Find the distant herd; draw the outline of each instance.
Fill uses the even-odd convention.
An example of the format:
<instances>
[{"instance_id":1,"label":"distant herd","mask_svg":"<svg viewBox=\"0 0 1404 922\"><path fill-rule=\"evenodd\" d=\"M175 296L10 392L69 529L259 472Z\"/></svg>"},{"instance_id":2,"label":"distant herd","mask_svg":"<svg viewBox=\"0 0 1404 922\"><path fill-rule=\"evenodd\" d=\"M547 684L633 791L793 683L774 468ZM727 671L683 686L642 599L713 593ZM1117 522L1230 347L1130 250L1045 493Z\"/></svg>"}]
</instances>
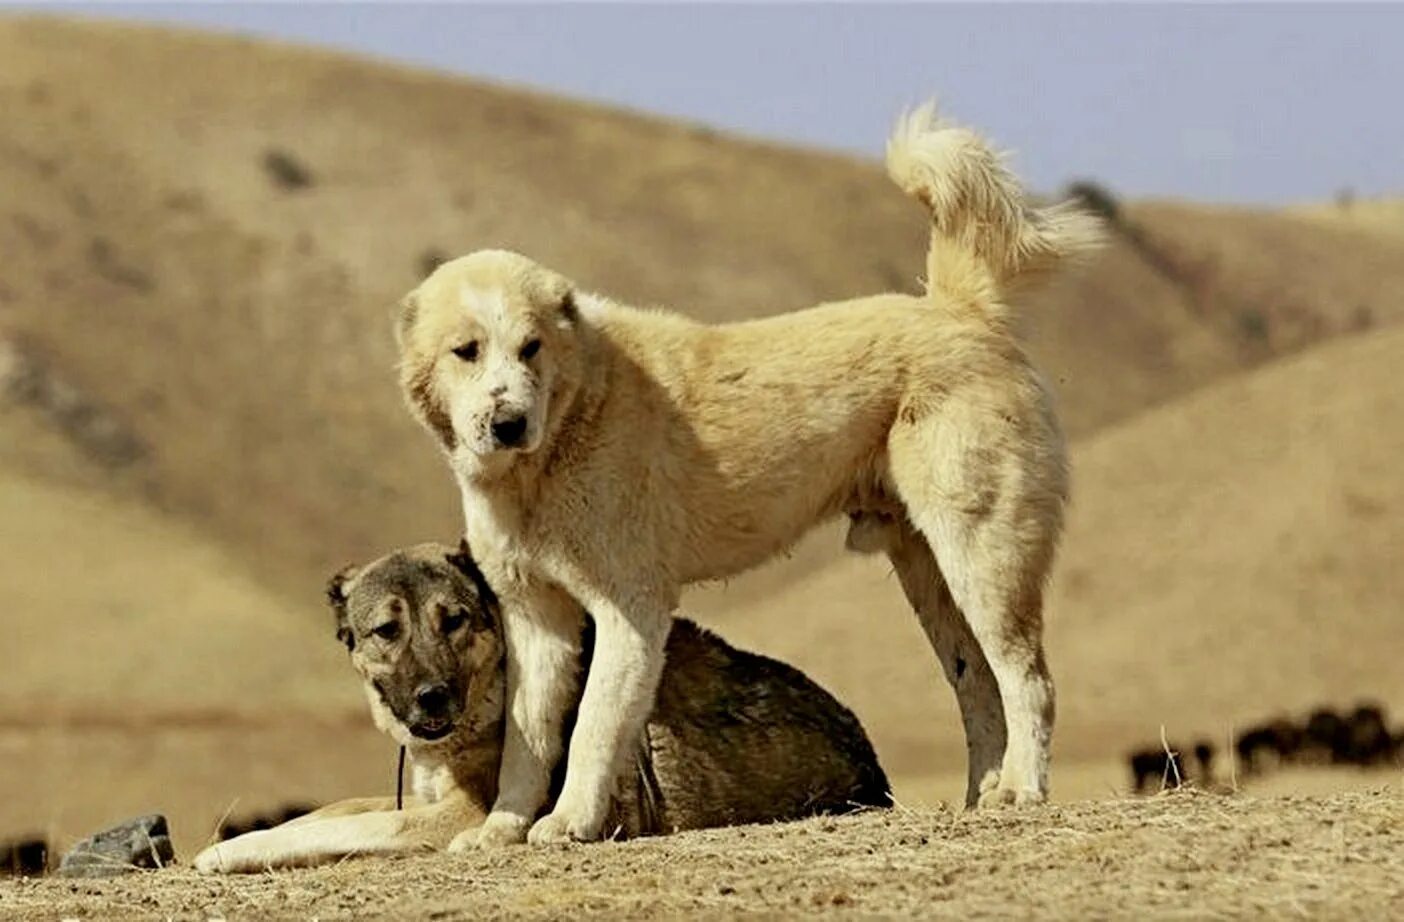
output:
<instances>
[{"instance_id":1,"label":"distant herd","mask_svg":"<svg viewBox=\"0 0 1404 922\"><path fill-rule=\"evenodd\" d=\"M1364 702L1350 711L1337 711L1329 707L1319 707L1298 723L1286 717L1277 717L1244 729L1235 739L1236 772L1245 777L1260 775L1271 769L1300 765L1322 765L1368 767L1397 765L1404 756L1404 725L1391 732L1382 705ZM1158 743L1137 749L1127 755L1134 793L1152 793L1189 784L1207 788L1224 781L1213 772L1218 748L1205 738L1188 748Z\"/></svg>"}]
</instances>

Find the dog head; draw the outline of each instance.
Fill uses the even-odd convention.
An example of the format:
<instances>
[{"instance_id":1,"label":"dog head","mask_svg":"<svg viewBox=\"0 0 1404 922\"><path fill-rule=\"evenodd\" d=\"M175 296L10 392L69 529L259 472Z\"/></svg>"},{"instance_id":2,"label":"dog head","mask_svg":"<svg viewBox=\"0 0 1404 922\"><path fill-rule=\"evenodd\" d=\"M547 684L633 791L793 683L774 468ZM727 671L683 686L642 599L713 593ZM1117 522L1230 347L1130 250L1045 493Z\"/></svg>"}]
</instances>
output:
<instances>
[{"instance_id":1,"label":"dog head","mask_svg":"<svg viewBox=\"0 0 1404 922\"><path fill-rule=\"evenodd\" d=\"M376 724L403 745L421 745L444 739L457 732L474 737L501 719L503 696L503 646L497 600L463 544L458 550L428 543L390 554L363 567L348 567L331 577L327 594L336 618L338 639L345 644L361 676Z\"/></svg>"},{"instance_id":2,"label":"dog head","mask_svg":"<svg viewBox=\"0 0 1404 922\"><path fill-rule=\"evenodd\" d=\"M578 320L573 287L567 279L517 254L501 251L480 251L443 264L401 302L396 326L401 358L401 383L412 410L459 465L471 473L499 467L515 455L537 451L580 372Z\"/></svg>"}]
</instances>

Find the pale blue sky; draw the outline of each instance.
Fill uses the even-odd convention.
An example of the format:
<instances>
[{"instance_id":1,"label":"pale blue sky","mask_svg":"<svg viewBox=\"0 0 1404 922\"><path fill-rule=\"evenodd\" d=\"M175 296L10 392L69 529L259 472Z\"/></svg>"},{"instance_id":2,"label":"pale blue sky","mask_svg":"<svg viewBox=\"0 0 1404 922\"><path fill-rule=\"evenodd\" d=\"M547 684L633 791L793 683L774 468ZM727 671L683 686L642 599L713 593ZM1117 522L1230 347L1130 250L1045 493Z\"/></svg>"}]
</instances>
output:
<instances>
[{"instance_id":1,"label":"pale blue sky","mask_svg":"<svg viewBox=\"0 0 1404 922\"><path fill-rule=\"evenodd\" d=\"M1124 194L1272 203L1328 197L1347 185L1361 194L1404 193L1404 5L1154 5L1146 4L838 5L692 5L200 4L104 3L51 6L134 20L156 20L312 42L686 118L757 136L878 156L891 120L901 107L938 93L948 112L1018 151L1016 166L1038 189L1054 189L1073 177L1092 176Z\"/></svg>"}]
</instances>

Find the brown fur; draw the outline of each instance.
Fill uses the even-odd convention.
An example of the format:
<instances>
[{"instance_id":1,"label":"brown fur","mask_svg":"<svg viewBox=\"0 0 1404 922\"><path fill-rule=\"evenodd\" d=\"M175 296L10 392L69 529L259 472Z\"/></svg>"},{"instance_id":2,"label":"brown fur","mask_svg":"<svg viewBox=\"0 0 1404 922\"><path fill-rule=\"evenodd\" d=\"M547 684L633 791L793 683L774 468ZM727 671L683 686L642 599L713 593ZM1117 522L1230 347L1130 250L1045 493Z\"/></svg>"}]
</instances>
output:
<instances>
[{"instance_id":1,"label":"brown fur","mask_svg":"<svg viewBox=\"0 0 1404 922\"><path fill-rule=\"evenodd\" d=\"M205 871L251 871L331 861L350 854L393 854L467 844L495 798L503 735L504 648L495 600L467 553L430 543L391 554L363 568L350 568L334 577L329 592L340 638L348 645L378 725L410 750L414 794L407 809L398 812L389 798L365 798L337 803L269 830L248 833L208 848L195 861ZM856 717L796 669L765 657L740 651L689 621L679 620L672 627L658 700L639 745L618 780L611 803L608 831L627 837L725 825L790 819L890 804L887 781ZM434 742L416 738L407 725L415 720L408 694L427 681L447 681L462 690L451 731ZM373 627L398 618L403 632L393 643L374 636ZM463 612L463 626L447 633L442 630L444 613Z\"/></svg>"}]
</instances>

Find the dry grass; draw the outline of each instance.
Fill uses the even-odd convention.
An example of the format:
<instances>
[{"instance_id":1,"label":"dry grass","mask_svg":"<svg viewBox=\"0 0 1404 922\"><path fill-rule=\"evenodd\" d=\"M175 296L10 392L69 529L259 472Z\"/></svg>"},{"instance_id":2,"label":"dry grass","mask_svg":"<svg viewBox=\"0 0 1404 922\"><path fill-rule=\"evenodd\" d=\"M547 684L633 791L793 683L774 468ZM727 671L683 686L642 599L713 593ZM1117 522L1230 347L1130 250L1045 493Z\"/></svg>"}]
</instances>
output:
<instances>
[{"instance_id":1,"label":"dry grass","mask_svg":"<svg viewBox=\"0 0 1404 922\"><path fill-rule=\"evenodd\" d=\"M337 867L234 878L207 878L177 868L103 883L52 881L0 884L0 913L14 920L103 917L343 919L380 916L404 919L732 917L736 915L1005 918L1035 915L1045 918L1391 918L1404 912L1404 796L1395 788L1318 799L1230 797L1190 793L1019 811L972 814L902 809L844 818L686 834L664 839L553 850L516 849L496 854L346 862Z\"/></svg>"}]
</instances>

